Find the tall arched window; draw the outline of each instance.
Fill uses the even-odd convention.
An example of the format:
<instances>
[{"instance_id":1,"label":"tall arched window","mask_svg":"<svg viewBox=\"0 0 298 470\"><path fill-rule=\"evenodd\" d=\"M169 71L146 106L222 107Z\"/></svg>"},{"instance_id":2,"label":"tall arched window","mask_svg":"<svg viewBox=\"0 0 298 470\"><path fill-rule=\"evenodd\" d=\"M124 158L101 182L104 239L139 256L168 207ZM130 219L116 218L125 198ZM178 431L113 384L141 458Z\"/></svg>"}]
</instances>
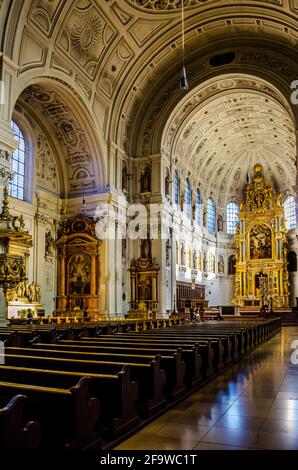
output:
<instances>
[{"instance_id":1,"label":"tall arched window","mask_svg":"<svg viewBox=\"0 0 298 470\"><path fill-rule=\"evenodd\" d=\"M179 190L180 184L178 175L177 171L175 171L174 178L174 201L177 206L179 203Z\"/></svg>"},{"instance_id":2,"label":"tall arched window","mask_svg":"<svg viewBox=\"0 0 298 470\"><path fill-rule=\"evenodd\" d=\"M12 120L11 126L15 137L18 141L18 145L17 149L13 152L11 160L11 169L14 175L12 180L9 185L9 195L18 199L24 200L24 187L25 165L25 142L23 134L20 129L18 125Z\"/></svg>"},{"instance_id":3,"label":"tall arched window","mask_svg":"<svg viewBox=\"0 0 298 470\"><path fill-rule=\"evenodd\" d=\"M191 208L192 192L191 187L189 179L187 179L186 192L185 198L186 200L186 214L188 218L191 218L191 212L192 212Z\"/></svg>"},{"instance_id":4,"label":"tall arched window","mask_svg":"<svg viewBox=\"0 0 298 470\"><path fill-rule=\"evenodd\" d=\"M296 228L296 208L295 197L293 196L288 196L284 202L283 206L284 208L284 214L286 223L286 227L288 230Z\"/></svg>"},{"instance_id":5,"label":"tall arched window","mask_svg":"<svg viewBox=\"0 0 298 470\"><path fill-rule=\"evenodd\" d=\"M209 232L215 232L216 224L216 223L215 204L211 198L209 198L207 204L207 227Z\"/></svg>"},{"instance_id":6,"label":"tall arched window","mask_svg":"<svg viewBox=\"0 0 298 470\"><path fill-rule=\"evenodd\" d=\"M237 203L235 202L230 202L227 206L227 233L230 234L235 234L236 230L236 224L238 223L239 219L238 213L239 211L239 207Z\"/></svg>"},{"instance_id":7,"label":"tall arched window","mask_svg":"<svg viewBox=\"0 0 298 470\"><path fill-rule=\"evenodd\" d=\"M197 193L196 209L197 213L196 215L197 219L197 223L200 225L201 225L202 215L202 202L201 195L199 191L199 189Z\"/></svg>"}]
</instances>

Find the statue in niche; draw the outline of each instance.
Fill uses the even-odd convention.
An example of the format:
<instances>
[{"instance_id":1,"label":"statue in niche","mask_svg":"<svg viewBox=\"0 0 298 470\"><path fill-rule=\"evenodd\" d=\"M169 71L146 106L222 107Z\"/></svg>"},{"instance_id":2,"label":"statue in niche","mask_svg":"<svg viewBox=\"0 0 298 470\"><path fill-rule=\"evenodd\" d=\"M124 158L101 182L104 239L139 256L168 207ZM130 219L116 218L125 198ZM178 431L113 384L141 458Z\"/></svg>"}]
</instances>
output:
<instances>
[{"instance_id":1,"label":"statue in niche","mask_svg":"<svg viewBox=\"0 0 298 470\"><path fill-rule=\"evenodd\" d=\"M197 257L197 252L198 251L194 250L193 255L193 269L196 270L197 270L198 266Z\"/></svg>"},{"instance_id":2,"label":"statue in niche","mask_svg":"<svg viewBox=\"0 0 298 470\"><path fill-rule=\"evenodd\" d=\"M203 272L207 272L207 256L205 252L203 254Z\"/></svg>"},{"instance_id":3,"label":"statue in niche","mask_svg":"<svg viewBox=\"0 0 298 470\"><path fill-rule=\"evenodd\" d=\"M74 255L71 259L69 263L68 280L68 294L90 294L90 259L88 255L82 253Z\"/></svg>"},{"instance_id":4,"label":"statue in niche","mask_svg":"<svg viewBox=\"0 0 298 470\"><path fill-rule=\"evenodd\" d=\"M259 191L258 191L255 196L254 198L254 202L257 208L259 209L263 207L263 205L265 198L264 194Z\"/></svg>"},{"instance_id":5,"label":"statue in niche","mask_svg":"<svg viewBox=\"0 0 298 470\"><path fill-rule=\"evenodd\" d=\"M128 174L126 165L124 164L123 168L122 169L122 190L127 191L128 187Z\"/></svg>"},{"instance_id":6,"label":"statue in niche","mask_svg":"<svg viewBox=\"0 0 298 470\"><path fill-rule=\"evenodd\" d=\"M54 240L52 236L52 234L50 230L48 230L45 235L45 257L52 256L53 256L53 244Z\"/></svg>"},{"instance_id":7,"label":"statue in niche","mask_svg":"<svg viewBox=\"0 0 298 470\"><path fill-rule=\"evenodd\" d=\"M223 275L224 273L224 260L222 256L220 255L218 259L218 273L219 275Z\"/></svg>"},{"instance_id":8,"label":"statue in niche","mask_svg":"<svg viewBox=\"0 0 298 470\"><path fill-rule=\"evenodd\" d=\"M141 193L150 192L151 192L151 168L148 166L146 166L141 176Z\"/></svg>"},{"instance_id":9,"label":"statue in niche","mask_svg":"<svg viewBox=\"0 0 298 470\"><path fill-rule=\"evenodd\" d=\"M151 241L147 238L148 239L143 239L141 242L141 257L144 258L151 258Z\"/></svg>"},{"instance_id":10,"label":"statue in niche","mask_svg":"<svg viewBox=\"0 0 298 470\"><path fill-rule=\"evenodd\" d=\"M183 242L181 246L180 261L182 266L185 266L185 257L186 253L185 252L184 244Z\"/></svg>"},{"instance_id":11,"label":"statue in niche","mask_svg":"<svg viewBox=\"0 0 298 470\"><path fill-rule=\"evenodd\" d=\"M185 196L184 192L180 192L180 207L182 212L183 210L185 200Z\"/></svg>"},{"instance_id":12,"label":"statue in niche","mask_svg":"<svg viewBox=\"0 0 298 470\"><path fill-rule=\"evenodd\" d=\"M217 222L217 231L219 232L223 232L223 217L220 215L218 215Z\"/></svg>"},{"instance_id":13,"label":"statue in niche","mask_svg":"<svg viewBox=\"0 0 298 470\"><path fill-rule=\"evenodd\" d=\"M171 243L169 239L168 239L166 243L166 266L169 267L171 263Z\"/></svg>"},{"instance_id":14,"label":"statue in niche","mask_svg":"<svg viewBox=\"0 0 298 470\"><path fill-rule=\"evenodd\" d=\"M17 297L18 299L22 298L26 298L26 283L24 280L20 282L19 283L16 288Z\"/></svg>"},{"instance_id":15,"label":"statue in niche","mask_svg":"<svg viewBox=\"0 0 298 470\"><path fill-rule=\"evenodd\" d=\"M122 260L125 261L126 261L126 257L127 253L126 254L127 247L127 243L126 239L122 239Z\"/></svg>"},{"instance_id":16,"label":"statue in niche","mask_svg":"<svg viewBox=\"0 0 298 470\"><path fill-rule=\"evenodd\" d=\"M167 173L167 174L165 178L165 195L168 196L170 195L170 176L168 172Z\"/></svg>"},{"instance_id":17,"label":"statue in niche","mask_svg":"<svg viewBox=\"0 0 298 470\"><path fill-rule=\"evenodd\" d=\"M207 222L207 210L205 206L203 209L203 226L206 226Z\"/></svg>"}]
</instances>

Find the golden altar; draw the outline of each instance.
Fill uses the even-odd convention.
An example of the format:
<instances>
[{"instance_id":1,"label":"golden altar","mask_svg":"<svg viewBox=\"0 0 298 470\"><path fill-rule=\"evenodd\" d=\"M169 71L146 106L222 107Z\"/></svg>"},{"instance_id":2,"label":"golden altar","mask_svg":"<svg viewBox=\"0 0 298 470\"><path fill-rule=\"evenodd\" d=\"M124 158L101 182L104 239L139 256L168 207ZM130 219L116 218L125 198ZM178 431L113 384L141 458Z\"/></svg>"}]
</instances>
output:
<instances>
[{"instance_id":1,"label":"golden altar","mask_svg":"<svg viewBox=\"0 0 298 470\"><path fill-rule=\"evenodd\" d=\"M258 308L269 306L276 309L289 307L289 286L287 264L287 244L286 229L283 209L281 203L281 194L274 194L270 183L264 178L262 166L257 164L254 168L255 173L251 182L247 184L245 192L245 200L241 202L235 239L236 251L236 261L235 290L232 302L239 307Z\"/></svg>"}]
</instances>

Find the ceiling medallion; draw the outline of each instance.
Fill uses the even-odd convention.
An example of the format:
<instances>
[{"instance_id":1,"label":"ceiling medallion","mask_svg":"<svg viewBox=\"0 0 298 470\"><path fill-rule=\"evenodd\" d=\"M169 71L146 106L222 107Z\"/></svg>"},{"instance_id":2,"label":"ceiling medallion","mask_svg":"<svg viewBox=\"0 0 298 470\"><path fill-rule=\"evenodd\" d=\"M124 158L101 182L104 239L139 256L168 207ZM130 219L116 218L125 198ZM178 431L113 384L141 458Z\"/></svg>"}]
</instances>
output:
<instances>
[{"instance_id":1,"label":"ceiling medallion","mask_svg":"<svg viewBox=\"0 0 298 470\"><path fill-rule=\"evenodd\" d=\"M89 53L91 49L95 48L99 40L102 30L102 24L99 18L94 15L88 15L77 22L74 26L71 32L71 41L73 46L79 55L85 55Z\"/></svg>"}]
</instances>

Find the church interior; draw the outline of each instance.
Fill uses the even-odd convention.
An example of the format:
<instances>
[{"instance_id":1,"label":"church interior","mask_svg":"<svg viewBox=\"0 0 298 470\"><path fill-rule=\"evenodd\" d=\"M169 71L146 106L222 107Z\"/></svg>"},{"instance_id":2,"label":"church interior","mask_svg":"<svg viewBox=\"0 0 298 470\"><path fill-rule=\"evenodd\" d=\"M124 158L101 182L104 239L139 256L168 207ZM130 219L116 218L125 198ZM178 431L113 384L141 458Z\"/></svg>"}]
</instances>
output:
<instances>
[{"instance_id":1,"label":"church interior","mask_svg":"<svg viewBox=\"0 0 298 470\"><path fill-rule=\"evenodd\" d=\"M76 0L1 0L0 5L0 449L35 450L63 449L84 450L298 450L298 230L297 226L298 96L298 0Z\"/></svg>"}]
</instances>

